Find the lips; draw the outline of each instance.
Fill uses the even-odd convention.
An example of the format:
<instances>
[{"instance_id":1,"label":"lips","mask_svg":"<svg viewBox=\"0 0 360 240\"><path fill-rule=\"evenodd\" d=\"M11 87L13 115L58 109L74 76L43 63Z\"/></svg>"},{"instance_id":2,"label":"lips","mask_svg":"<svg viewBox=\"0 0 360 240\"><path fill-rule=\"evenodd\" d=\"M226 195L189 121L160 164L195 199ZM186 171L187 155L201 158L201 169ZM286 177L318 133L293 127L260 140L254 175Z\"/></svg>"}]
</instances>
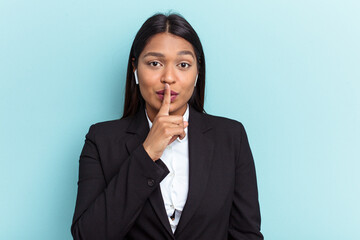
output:
<instances>
[{"instance_id":1,"label":"lips","mask_svg":"<svg viewBox=\"0 0 360 240\"><path fill-rule=\"evenodd\" d=\"M156 94L164 95L165 91L166 90L160 90L155 92L158 93ZM171 96L176 95L180 94L179 93L175 92L176 91L171 90Z\"/></svg>"},{"instance_id":2,"label":"lips","mask_svg":"<svg viewBox=\"0 0 360 240\"><path fill-rule=\"evenodd\" d=\"M156 93L159 99L162 101L164 97L165 90L158 90L160 91L156 91ZM171 102L173 102L179 94L180 93L174 92L176 91L171 90Z\"/></svg>"}]
</instances>

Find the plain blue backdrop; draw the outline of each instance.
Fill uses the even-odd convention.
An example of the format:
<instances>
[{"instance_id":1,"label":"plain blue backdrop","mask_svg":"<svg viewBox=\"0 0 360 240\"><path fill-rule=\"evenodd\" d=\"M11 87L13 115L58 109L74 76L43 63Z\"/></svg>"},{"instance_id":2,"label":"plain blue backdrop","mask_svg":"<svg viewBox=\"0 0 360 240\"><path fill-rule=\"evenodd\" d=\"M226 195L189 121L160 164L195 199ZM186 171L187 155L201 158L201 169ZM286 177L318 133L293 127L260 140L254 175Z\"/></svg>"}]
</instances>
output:
<instances>
[{"instance_id":1,"label":"plain blue backdrop","mask_svg":"<svg viewBox=\"0 0 360 240\"><path fill-rule=\"evenodd\" d=\"M242 122L246 128L256 164L262 220L262 230L267 240L348 240L359 239L360 163L360 93L360 29L359 0L239 1L196 1L192 0L172 1L128 1L110 0L106 1L64 0L60 1L38 0L0 0L0 195L0 239L9 240L17 239L56 240L71 239L70 228L76 199L79 157L89 126L96 122L120 118L122 112L127 59L131 45L136 33L146 19L155 13L173 11L182 14L196 30L203 44L207 66L207 79L205 108L208 113L232 118Z\"/></svg>"}]
</instances>

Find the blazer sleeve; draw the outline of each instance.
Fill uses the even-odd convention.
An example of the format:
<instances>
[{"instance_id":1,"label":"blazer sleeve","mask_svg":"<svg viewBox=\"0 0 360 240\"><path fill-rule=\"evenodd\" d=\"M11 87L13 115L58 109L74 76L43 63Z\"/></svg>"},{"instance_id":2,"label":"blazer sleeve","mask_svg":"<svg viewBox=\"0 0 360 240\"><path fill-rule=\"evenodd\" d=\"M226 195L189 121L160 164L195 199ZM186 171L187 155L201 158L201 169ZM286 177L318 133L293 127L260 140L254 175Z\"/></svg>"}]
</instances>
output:
<instances>
[{"instance_id":1,"label":"blazer sleeve","mask_svg":"<svg viewBox=\"0 0 360 240\"><path fill-rule=\"evenodd\" d=\"M260 231L260 225L261 221L259 204L258 199L258 195L256 175L254 162L247 136L243 125L240 122L240 147L237 156L236 174L234 195L229 224L228 237L229 240L259 240L264 238Z\"/></svg>"},{"instance_id":2,"label":"blazer sleeve","mask_svg":"<svg viewBox=\"0 0 360 240\"><path fill-rule=\"evenodd\" d=\"M139 214L146 200L167 174L168 170L165 164L159 160L153 162L146 152L141 144L136 148L122 164L116 175L106 184L100 160L96 139L96 123L90 127L90 128L85 138L85 142L80 156L79 165L79 174L77 198L71 229L72 236L76 240L123 239Z\"/></svg>"}]
</instances>

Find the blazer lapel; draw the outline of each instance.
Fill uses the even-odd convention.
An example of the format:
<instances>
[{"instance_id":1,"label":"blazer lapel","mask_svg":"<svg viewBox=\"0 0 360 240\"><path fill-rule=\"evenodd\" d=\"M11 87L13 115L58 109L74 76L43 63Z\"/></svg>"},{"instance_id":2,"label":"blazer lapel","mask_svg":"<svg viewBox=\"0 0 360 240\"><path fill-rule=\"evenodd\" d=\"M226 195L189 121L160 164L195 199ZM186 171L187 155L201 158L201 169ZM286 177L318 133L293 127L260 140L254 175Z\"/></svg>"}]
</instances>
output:
<instances>
[{"instance_id":1,"label":"blazer lapel","mask_svg":"<svg viewBox=\"0 0 360 240\"><path fill-rule=\"evenodd\" d=\"M133 121L130 124L127 130L128 134L129 133L133 135L129 137L129 139L126 143L127 151L128 149L129 154L137 148L140 144L142 144L145 140L149 131L149 127L147 119L145 114L145 110L142 105L139 110L134 117ZM161 192L159 185L152 193L149 197L149 200L157 216L164 227L171 236L173 236L173 234L166 212Z\"/></svg>"},{"instance_id":2,"label":"blazer lapel","mask_svg":"<svg viewBox=\"0 0 360 240\"><path fill-rule=\"evenodd\" d=\"M205 115L190 107L189 118L188 136L189 152L189 188L187 200L182 213L179 223L175 232L175 236L179 234L186 227L194 213L198 207L204 194L211 168L213 152L213 140L205 135L211 128L206 120Z\"/></svg>"},{"instance_id":3,"label":"blazer lapel","mask_svg":"<svg viewBox=\"0 0 360 240\"><path fill-rule=\"evenodd\" d=\"M141 105L138 112L133 116L131 117L133 118L127 129L127 133L130 134L130 135L127 142L126 141L126 145L129 155L145 140L149 131L149 128L144 109Z\"/></svg>"}]
</instances>

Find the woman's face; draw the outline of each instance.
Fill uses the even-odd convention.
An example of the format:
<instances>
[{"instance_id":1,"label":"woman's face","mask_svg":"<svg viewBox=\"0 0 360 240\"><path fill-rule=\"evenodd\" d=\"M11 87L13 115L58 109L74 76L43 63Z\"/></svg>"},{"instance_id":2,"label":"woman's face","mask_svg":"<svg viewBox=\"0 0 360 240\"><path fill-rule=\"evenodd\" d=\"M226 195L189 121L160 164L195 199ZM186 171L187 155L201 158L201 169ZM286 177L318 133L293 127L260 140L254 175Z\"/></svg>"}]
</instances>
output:
<instances>
[{"instance_id":1,"label":"woman's face","mask_svg":"<svg viewBox=\"0 0 360 240\"><path fill-rule=\"evenodd\" d=\"M170 115L183 115L186 110L186 105L193 93L196 76L198 74L196 56L192 44L180 37L169 33L159 33L150 38L144 49L139 56L137 72L139 81L140 92L146 103L147 114L152 122L160 108L162 103L165 83L169 84L171 91Z\"/></svg>"}]
</instances>

